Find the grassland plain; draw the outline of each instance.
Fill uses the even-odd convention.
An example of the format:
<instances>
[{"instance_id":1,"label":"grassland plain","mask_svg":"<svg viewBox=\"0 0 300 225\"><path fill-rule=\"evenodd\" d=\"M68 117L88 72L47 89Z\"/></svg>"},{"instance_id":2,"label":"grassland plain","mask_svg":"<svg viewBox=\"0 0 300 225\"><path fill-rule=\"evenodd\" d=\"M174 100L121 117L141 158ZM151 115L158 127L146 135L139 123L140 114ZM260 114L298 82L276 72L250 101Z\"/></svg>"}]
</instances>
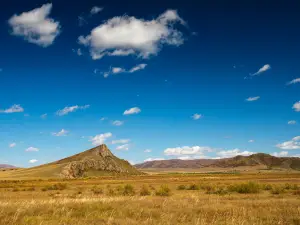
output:
<instances>
[{"instance_id":1,"label":"grassland plain","mask_svg":"<svg viewBox=\"0 0 300 225\"><path fill-rule=\"evenodd\" d=\"M106 177L65 180L0 180L0 224L11 225L35 224L52 225L60 225L139 224L245 224L300 224L300 173L282 173L264 173L242 174L221 173L207 174L163 174L149 175Z\"/></svg>"}]
</instances>

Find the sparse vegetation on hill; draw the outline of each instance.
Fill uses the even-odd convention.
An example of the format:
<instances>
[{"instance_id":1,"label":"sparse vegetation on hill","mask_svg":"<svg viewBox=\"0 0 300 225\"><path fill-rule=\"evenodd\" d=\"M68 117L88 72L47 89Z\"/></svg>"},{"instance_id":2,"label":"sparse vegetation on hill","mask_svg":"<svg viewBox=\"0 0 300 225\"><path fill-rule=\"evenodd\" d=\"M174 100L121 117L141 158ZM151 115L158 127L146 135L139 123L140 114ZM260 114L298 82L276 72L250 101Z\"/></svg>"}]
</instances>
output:
<instances>
[{"instance_id":1,"label":"sparse vegetation on hill","mask_svg":"<svg viewBox=\"0 0 300 225\"><path fill-rule=\"evenodd\" d=\"M271 169L278 168L287 169L300 170L300 158L294 157L277 157L262 153L257 153L259 154L255 154L248 156L237 156L232 158L218 159L206 159L184 160L175 159L169 160L162 160L146 162L144 163L135 165L135 167L139 169L156 168L160 169L165 168L173 168L190 169L213 168L226 168L249 167L258 167L267 169Z\"/></svg>"},{"instance_id":2,"label":"sparse vegetation on hill","mask_svg":"<svg viewBox=\"0 0 300 225\"><path fill-rule=\"evenodd\" d=\"M136 175L143 174L136 169L136 168L132 166L126 161L118 158L112 154L105 144L83 152L60 160L47 164L31 168L21 169L16 170L4 171L0 172L0 178L9 179L14 179L51 178L72 178L100 176L121 175Z\"/></svg>"}]
</instances>

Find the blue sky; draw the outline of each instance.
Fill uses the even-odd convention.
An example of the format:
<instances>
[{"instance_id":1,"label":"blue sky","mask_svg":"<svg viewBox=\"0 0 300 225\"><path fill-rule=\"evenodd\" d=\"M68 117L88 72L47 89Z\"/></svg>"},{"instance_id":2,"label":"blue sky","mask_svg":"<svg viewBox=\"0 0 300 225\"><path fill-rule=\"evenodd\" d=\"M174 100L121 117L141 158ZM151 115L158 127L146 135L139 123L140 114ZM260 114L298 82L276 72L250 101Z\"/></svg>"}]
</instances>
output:
<instances>
[{"instance_id":1,"label":"blue sky","mask_svg":"<svg viewBox=\"0 0 300 225\"><path fill-rule=\"evenodd\" d=\"M38 165L77 153L105 142L117 156L136 164L145 160L178 158L182 159L227 157L263 152L281 156L295 156L300 154L300 78L299 55L300 49L299 2L290 0L270 5L270 1L153 1L149 2L133 1L80 1L71 3L55 0L51 2L35 0L24 1L14 0L1 3L0 26L1 45L0 58L0 162L26 167Z\"/></svg>"}]
</instances>

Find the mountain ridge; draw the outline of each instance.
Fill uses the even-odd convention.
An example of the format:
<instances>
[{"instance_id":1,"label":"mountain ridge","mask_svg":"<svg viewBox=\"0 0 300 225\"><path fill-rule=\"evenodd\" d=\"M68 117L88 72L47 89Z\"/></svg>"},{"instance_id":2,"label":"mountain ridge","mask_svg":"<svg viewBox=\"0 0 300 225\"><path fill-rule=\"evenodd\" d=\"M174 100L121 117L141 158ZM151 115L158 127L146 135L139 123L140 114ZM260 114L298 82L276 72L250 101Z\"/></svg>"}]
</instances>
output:
<instances>
[{"instance_id":1,"label":"mountain ridge","mask_svg":"<svg viewBox=\"0 0 300 225\"><path fill-rule=\"evenodd\" d=\"M134 165L137 169L161 168L177 168L196 169L213 167L222 168L233 168L243 166L264 166L267 168L283 168L287 169L300 170L300 158L294 157L276 157L268 154L262 153L259 153L248 156L243 156L239 155L234 157L229 158L217 159L203 159L183 160L177 159L163 160L151 161L138 164Z\"/></svg>"}]
</instances>

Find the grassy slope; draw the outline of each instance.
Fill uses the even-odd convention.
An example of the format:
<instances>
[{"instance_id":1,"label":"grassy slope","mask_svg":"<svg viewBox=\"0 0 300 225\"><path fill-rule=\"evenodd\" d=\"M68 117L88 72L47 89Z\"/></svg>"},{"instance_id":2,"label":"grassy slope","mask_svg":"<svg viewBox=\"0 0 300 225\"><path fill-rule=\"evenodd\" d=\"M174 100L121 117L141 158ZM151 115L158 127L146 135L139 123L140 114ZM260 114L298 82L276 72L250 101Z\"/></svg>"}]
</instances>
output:
<instances>
[{"instance_id":1,"label":"grassy slope","mask_svg":"<svg viewBox=\"0 0 300 225\"><path fill-rule=\"evenodd\" d=\"M50 178L60 178L60 174L63 168L69 164L70 162L74 162L87 159L100 160L106 160L102 157L94 154L99 146L98 147L91 149L69 157L50 163L35 167L29 168L25 168L13 170L5 171L0 171L0 179L29 179ZM110 156L110 158L116 162L118 166L124 168L131 174L138 174L140 173L125 160L120 159L113 155ZM85 176L106 176L117 175L113 172L103 171L99 171L91 169L91 170L85 172ZM109 151L108 149L105 151Z\"/></svg>"}]
</instances>

